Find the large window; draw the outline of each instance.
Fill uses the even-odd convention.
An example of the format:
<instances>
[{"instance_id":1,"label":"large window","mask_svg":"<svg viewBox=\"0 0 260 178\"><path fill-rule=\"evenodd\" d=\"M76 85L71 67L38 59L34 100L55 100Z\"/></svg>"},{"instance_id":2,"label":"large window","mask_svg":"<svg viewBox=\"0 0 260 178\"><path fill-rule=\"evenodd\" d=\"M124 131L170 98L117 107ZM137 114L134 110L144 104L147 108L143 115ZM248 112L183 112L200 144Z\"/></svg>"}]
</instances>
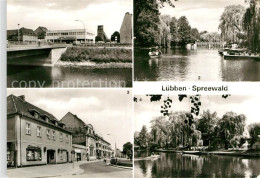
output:
<instances>
[{"instance_id":1,"label":"large window","mask_svg":"<svg viewBox=\"0 0 260 178\"><path fill-rule=\"evenodd\" d=\"M31 135L31 127L30 129L31 125L30 123L26 123L26 133L27 135Z\"/></svg>"},{"instance_id":2,"label":"large window","mask_svg":"<svg viewBox=\"0 0 260 178\"><path fill-rule=\"evenodd\" d=\"M50 139L50 130L48 128L46 134L47 134L47 138Z\"/></svg>"},{"instance_id":3,"label":"large window","mask_svg":"<svg viewBox=\"0 0 260 178\"><path fill-rule=\"evenodd\" d=\"M37 126L37 137L41 137L41 127L39 126Z\"/></svg>"},{"instance_id":4,"label":"large window","mask_svg":"<svg viewBox=\"0 0 260 178\"><path fill-rule=\"evenodd\" d=\"M26 156L27 161L40 161L42 160L41 153L41 149L37 149L27 148L26 151L27 151Z\"/></svg>"},{"instance_id":5,"label":"large window","mask_svg":"<svg viewBox=\"0 0 260 178\"><path fill-rule=\"evenodd\" d=\"M52 131L52 140L55 140L55 131Z\"/></svg>"}]
</instances>

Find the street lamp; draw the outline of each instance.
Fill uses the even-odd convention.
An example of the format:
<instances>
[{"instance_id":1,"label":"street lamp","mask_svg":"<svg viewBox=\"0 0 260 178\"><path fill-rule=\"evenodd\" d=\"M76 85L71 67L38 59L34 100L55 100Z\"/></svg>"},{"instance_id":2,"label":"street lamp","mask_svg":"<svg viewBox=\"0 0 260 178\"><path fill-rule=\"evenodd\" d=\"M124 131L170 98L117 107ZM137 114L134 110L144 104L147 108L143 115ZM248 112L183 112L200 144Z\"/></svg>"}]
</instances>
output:
<instances>
[{"instance_id":1,"label":"street lamp","mask_svg":"<svg viewBox=\"0 0 260 178\"><path fill-rule=\"evenodd\" d=\"M85 23L81 20L74 20L80 22L83 24L84 28L84 36L85 46L86 44L86 32Z\"/></svg>"},{"instance_id":2,"label":"street lamp","mask_svg":"<svg viewBox=\"0 0 260 178\"><path fill-rule=\"evenodd\" d=\"M19 37L20 39L19 34L19 28L20 24L18 24L18 45L20 42L20 40Z\"/></svg>"},{"instance_id":3,"label":"street lamp","mask_svg":"<svg viewBox=\"0 0 260 178\"><path fill-rule=\"evenodd\" d=\"M117 149L116 146L116 140L115 136L111 134L108 134L106 135L113 136L115 140L115 158L116 156Z\"/></svg>"}]
</instances>

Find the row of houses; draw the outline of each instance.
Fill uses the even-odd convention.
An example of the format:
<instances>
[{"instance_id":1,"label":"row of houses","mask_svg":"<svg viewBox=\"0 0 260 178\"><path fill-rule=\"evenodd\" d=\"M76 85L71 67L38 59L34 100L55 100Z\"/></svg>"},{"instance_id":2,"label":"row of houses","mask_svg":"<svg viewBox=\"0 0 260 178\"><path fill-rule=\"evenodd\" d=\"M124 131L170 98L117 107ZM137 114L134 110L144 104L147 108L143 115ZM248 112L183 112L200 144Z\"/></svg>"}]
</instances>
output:
<instances>
[{"instance_id":1,"label":"row of houses","mask_svg":"<svg viewBox=\"0 0 260 178\"><path fill-rule=\"evenodd\" d=\"M45 27L40 26L35 30L30 29L22 27L22 28L11 30L7 30L7 40L10 41L17 41L25 43L32 42L37 42L38 40L45 39L47 43L48 42L53 42L51 43L59 42L72 43L76 41L78 41L82 43L86 41L86 43L105 42L110 41L110 39L109 39L104 31L104 26L102 25L98 25L97 31L97 35L95 38L95 34L86 29L81 29L59 30L49 30ZM120 30L120 33L116 31L117 33L116 39L113 34L111 37L111 41L114 41L118 43L127 44L132 44L132 16L133 15L128 12L127 12L124 17Z\"/></svg>"},{"instance_id":2,"label":"row of houses","mask_svg":"<svg viewBox=\"0 0 260 178\"><path fill-rule=\"evenodd\" d=\"M60 120L48 112L26 101L24 96L19 96L11 95L7 97L7 166L18 167L33 165L52 164L63 163L82 160L93 160L113 156L114 152L111 148L111 144L97 134L91 124L87 124L75 115L69 112Z\"/></svg>"}]
</instances>

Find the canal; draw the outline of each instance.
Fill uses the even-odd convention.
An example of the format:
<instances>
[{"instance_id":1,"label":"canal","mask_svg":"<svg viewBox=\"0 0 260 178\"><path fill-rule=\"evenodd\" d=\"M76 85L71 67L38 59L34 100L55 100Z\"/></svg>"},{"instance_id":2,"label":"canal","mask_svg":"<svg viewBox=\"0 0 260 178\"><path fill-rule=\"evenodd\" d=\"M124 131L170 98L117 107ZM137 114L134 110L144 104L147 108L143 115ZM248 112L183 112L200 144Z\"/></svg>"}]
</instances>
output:
<instances>
[{"instance_id":1,"label":"canal","mask_svg":"<svg viewBox=\"0 0 260 178\"><path fill-rule=\"evenodd\" d=\"M248 158L229 156L213 156L215 155L208 156L204 155L200 156L196 155L183 155L180 153L160 153L160 158L156 160L142 160L134 162L134 174L136 178L147 177L211 177L215 178L220 177L256 177L260 175L260 158Z\"/></svg>"},{"instance_id":2,"label":"canal","mask_svg":"<svg viewBox=\"0 0 260 178\"><path fill-rule=\"evenodd\" d=\"M148 55L149 49L135 49L134 72L135 76L133 80L138 81L205 81L260 81L260 62L244 59L246 60L224 60L222 56L218 54L217 49L205 49L201 48L196 50L174 49L163 50L163 57L155 59L150 59Z\"/></svg>"},{"instance_id":3,"label":"canal","mask_svg":"<svg viewBox=\"0 0 260 178\"><path fill-rule=\"evenodd\" d=\"M7 88L18 87L22 88L31 87L31 88L38 87L61 87L59 88L68 87L74 88L79 87L115 87L132 87L132 69L107 68L103 69L95 69L79 66L81 67L70 67L72 66L64 67L59 67L31 66L19 66L7 65Z\"/></svg>"}]
</instances>

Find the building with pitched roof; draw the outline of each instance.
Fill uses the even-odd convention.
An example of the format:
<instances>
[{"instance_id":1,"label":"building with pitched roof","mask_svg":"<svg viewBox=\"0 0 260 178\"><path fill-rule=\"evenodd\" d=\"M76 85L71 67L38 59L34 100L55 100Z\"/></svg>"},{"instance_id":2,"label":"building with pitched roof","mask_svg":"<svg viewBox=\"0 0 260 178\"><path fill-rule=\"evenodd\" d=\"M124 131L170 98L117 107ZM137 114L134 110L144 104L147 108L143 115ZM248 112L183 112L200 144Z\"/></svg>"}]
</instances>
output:
<instances>
[{"instance_id":1,"label":"building with pitched roof","mask_svg":"<svg viewBox=\"0 0 260 178\"><path fill-rule=\"evenodd\" d=\"M18 30L18 29L11 30L7 30L7 40L12 41L18 41L18 36L19 36L19 41L24 42L36 42L38 41L38 37L37 36L32 29L28 29L23 27ZM18 31L19 31L19 35L18 35Z\"/></svg>"},{"instance_id":2,"label":"building with pitched roof","mask_svg":"<svg viewBox=\"0 0 260 178\"><path fill-rule=\"evenodd\" d=\"M61 122L65 124L65 128L71 132L72 132L72 142L74 146L75 144L75 155L77 160L82 160L86 159L89 160L93 160L105 157L109 157L111 156L113 151L110 147L110 143L105 140L95 132L94 128L91 124L87 124L81 119L76 115L71 113L72 112L68 112L61 120ZM84 147L86 148L79 149L80 147L76 145L86 146Z\"/></svg>"},{"instance_id":3,"label":"building with pitched roof","mask_svg":"<svg viewBox=\"0 0 260 178\"><path fill-rule=\"evenodd\" d=\"M25 100L25 96L19 96L9 95L7 98L7 158L8 166L20 167L24 166L35 165L70 162L73 160L72 141L72 136L71 132L65 129L65 125L61 122L54 116L48 112L30 103Z\"/></svg>"},{"instance_id":4,"label":"building with pitched roof","mask_svg":"<svg viewBox=\"0 0 260 178\"><path fill-rule=\"evenodd\" d=\"M35 31L34 29L34 33L37 35L38 39L45 39L46 33L48 30L46 27L39 26Z\"/></svg>"}]
</instances>

